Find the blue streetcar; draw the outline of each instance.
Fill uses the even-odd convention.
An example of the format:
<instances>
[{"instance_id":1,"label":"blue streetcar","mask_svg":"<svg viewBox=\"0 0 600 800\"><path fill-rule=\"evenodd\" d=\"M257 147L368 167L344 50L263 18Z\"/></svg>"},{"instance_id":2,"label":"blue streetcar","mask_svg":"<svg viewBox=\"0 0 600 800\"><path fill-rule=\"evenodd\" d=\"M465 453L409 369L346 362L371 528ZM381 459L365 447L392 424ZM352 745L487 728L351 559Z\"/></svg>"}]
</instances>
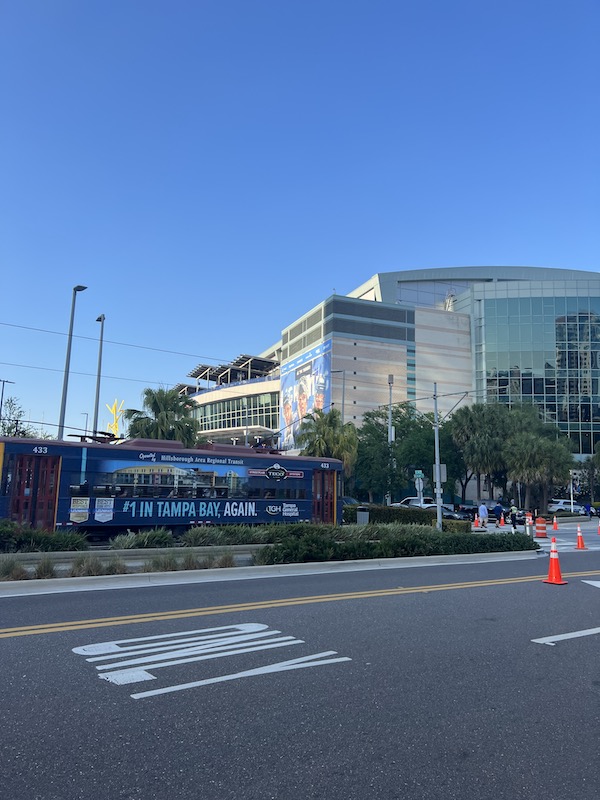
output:
<instances>
[{"instance_id":1,"label":"blue streetcar","mask_svg":"<svg viewBox=\"0 0 600 800\"><path fill-rule=\"evenodd\" d=\"M337 460L284 455L277 451L228 445L205 445L187 450L178 442L140 439L110 443L62 441L0 437L0 517L47 530L79 529L94 533L105 531L111 536L120 531L161 526L182 529L195 525L308 521L330 523L340 523L342 504L339 497L342 462Z\"/></svg>"}]
</instances>

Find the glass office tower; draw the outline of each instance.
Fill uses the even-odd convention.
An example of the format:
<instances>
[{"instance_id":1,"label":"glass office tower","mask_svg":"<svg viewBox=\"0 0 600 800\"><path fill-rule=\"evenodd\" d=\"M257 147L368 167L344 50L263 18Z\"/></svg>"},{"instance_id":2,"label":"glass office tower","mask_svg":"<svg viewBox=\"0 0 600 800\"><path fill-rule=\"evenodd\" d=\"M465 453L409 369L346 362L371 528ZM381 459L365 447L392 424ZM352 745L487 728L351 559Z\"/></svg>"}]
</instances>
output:
<instances>
[{"instance_id":1,"label":"glass office tower","mask_svg":"<svg viewBox=\"0 0 600 800\"><path fill-rule=\"evenodd\" d=\"M545 420L558 425L574 442L576 455L591 456L600 437L600 278L597 272L540 267L494 266L464 266L427 269L377 274L352 292L351 296L383 302L414 303L418 306L432 306L470 315L471 324L471 350L473 374L473 399L477 402L498 401L511 405L529 401L539 407Z\"/></svg>"}]
</instances>

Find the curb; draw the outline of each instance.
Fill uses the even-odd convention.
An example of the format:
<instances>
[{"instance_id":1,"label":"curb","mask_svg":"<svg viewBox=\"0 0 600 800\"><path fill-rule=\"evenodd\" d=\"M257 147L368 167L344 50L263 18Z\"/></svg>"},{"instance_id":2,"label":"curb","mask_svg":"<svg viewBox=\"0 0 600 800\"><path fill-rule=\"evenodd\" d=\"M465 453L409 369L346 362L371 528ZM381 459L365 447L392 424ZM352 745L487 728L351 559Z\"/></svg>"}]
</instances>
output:
<instances>
[{"instance_id":1,"label":"curb","mask_svg":"<svg viewBox=\"0 0 600 800\"><path fill-rule=\"evenodd\" d=\"M534 560L547 554L540 551L509 551L500 553L469 554L382 559L257 566L170 572L129 574L123 575L17 581L0 581L0 599L5 598L75 592L122 589L146 588L214 582L289 577L382 569L416 568L430 566L459 565L508 561Z\"/></svg>"}]
</instances>

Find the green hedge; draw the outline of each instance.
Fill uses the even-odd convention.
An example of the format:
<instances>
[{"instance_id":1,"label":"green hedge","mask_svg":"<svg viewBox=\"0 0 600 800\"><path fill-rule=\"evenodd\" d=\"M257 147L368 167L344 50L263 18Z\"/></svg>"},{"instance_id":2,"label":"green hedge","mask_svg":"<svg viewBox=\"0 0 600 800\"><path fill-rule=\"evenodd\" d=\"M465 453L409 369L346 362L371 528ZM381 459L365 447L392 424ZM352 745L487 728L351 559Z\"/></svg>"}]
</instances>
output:
<instances>
[{"instance_id":1,"label":"green hedge","mask_svg":"<svg viewBox=\"0 0 600 800\"><path fill-rule=\"evenodd\" d=\"M369 513L369 523L384 523L427 524L435 526L436 520L436 514L435 510L424 509L408 507L406 508L382 505L370 505L366 507ZM357 507L355 504L344 506L342 514L344 523L352 524L357 522Z\"/></svg>"},{"instance_id":2,"label":"green hedge","mask_svg":"<svg viewBox=\"0 0 600 800\"><path fill-rule=\"evenodd\" d=\"M535 550L539 549L539 544L524 534L482 534L439 532L423 526L389 526L364 526L361 534L340 541L339 537L311 533L299 538L287 538L282 542L263 549L255 556L255 564L273 564L321 561L442 555ZM366 538L365 527L371 537Z\"/></svg>"},{"instance_id":3,"label":"green hedge","mask_svg":"<svg viewBox=\"0 0 600 800\"><path fill-rule=\"evenodd\" d=\"M180 537L180 544L190 547L194 546L256 544L276 543L288 538L298 538L313 532L324 535L336 535L340 530L339 526L300 522L298 523L276 523L254 526L242 525L209 526L192 528Z\"/></svg>"},{"instance_id":4,"label":"green hedge","mask_svg":"<svg viewBox=\"0 0 600 800\"><path fill-rule=\"evenodd\" d=\"M0 552L6 553L21 552L79 551L88 549L88 543L85 535L75 531L50 532L17 524L8 520L0 520Z\"/></svg>"},{"instance_id":5,"label":"green hedge","mask_svg":"<svg viewBox=\"0 0 600 800\"><path fill-rule=\"evenodd\" d=\"M393 523L427 525L435 527L437 520L436 509L422 509L414 507L402 507L370 505L368 509L369 515L369 524L386 523ZM444 530L469 533L471 530L471 520L443 520L442 525ZM348 524L356 523L357 517L357 505L348 505L343 508L343 523Z\"/></svg>"}]
</instances>

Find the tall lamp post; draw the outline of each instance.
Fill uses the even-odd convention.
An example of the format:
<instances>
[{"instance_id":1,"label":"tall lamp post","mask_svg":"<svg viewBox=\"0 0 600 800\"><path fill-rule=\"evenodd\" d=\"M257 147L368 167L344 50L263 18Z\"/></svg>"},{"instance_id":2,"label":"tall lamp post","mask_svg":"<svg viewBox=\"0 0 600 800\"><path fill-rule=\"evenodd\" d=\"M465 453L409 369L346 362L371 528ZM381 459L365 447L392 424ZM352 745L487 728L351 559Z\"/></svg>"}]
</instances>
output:
<instances>
[{"instance_id":1,"label":"tall lamp post","mask_svg":"<svg viewBox=\"0 0 600 800\"><path fill-rule=\"evenodd\" d=\"M64 439L64 427L69 376L72 341L76 298L78 292L82 292L88 288L82 285L76 285L73 289L67 347L63 384L60 413L58 431L58 439Z\"/></svg>"},{"instance_id":2,"label":"tall lamp post","mask_svg":"<svg viewBox=\"0 0 600 800\"><path fill-rule=\"evenodd\" d=\"M14 384L15 382L4 379L0 379L0 381L2 384L2 388L0 396L0 424L2 421L2 410L3 406L4 394L5 384Z\"/></svg>"},{"instance_id":3,"label":"tall lamp post","mask_svg":"<svg viewBox=\"0 0 600 800\"><path fill-rule=\"evenodd\" d=\"M93 422L92 431L92 435L97 435L98 413L101 377L102 355L105 315L102 314L96 318L96 322L100 322L100 329L99 348L97 374L96 389Z\"/></svg>"},{"instance_id":4,"label":"tall lamp post","mask_svg":"<svg viewBox=\"0 0 600 800\"><path fill-rule=\"evenodd\" d=\"M434 459L435 457L434 470L435 495L436 503L436 526L438 530L442 531L442 489L441 472L440 455L439 424L437 383L434 383L434 392L433 396L434 404Z\"/></svg>"},{"instance_id":5,"label":"tall lamp post","mask_svg":"<svg viewBox=\"0 0 600 800\"><path fill-rule=\"evenodd\" d=\"M388 377L389 393L388 416L388 446L389 468L389 490L386 499L386 505L391 505L392 495L393 473L395 466L392 447L395 437L395 430L392 425L392 393L394 382L394 375L389 373Z\"/></svg>"}]
</instances>

